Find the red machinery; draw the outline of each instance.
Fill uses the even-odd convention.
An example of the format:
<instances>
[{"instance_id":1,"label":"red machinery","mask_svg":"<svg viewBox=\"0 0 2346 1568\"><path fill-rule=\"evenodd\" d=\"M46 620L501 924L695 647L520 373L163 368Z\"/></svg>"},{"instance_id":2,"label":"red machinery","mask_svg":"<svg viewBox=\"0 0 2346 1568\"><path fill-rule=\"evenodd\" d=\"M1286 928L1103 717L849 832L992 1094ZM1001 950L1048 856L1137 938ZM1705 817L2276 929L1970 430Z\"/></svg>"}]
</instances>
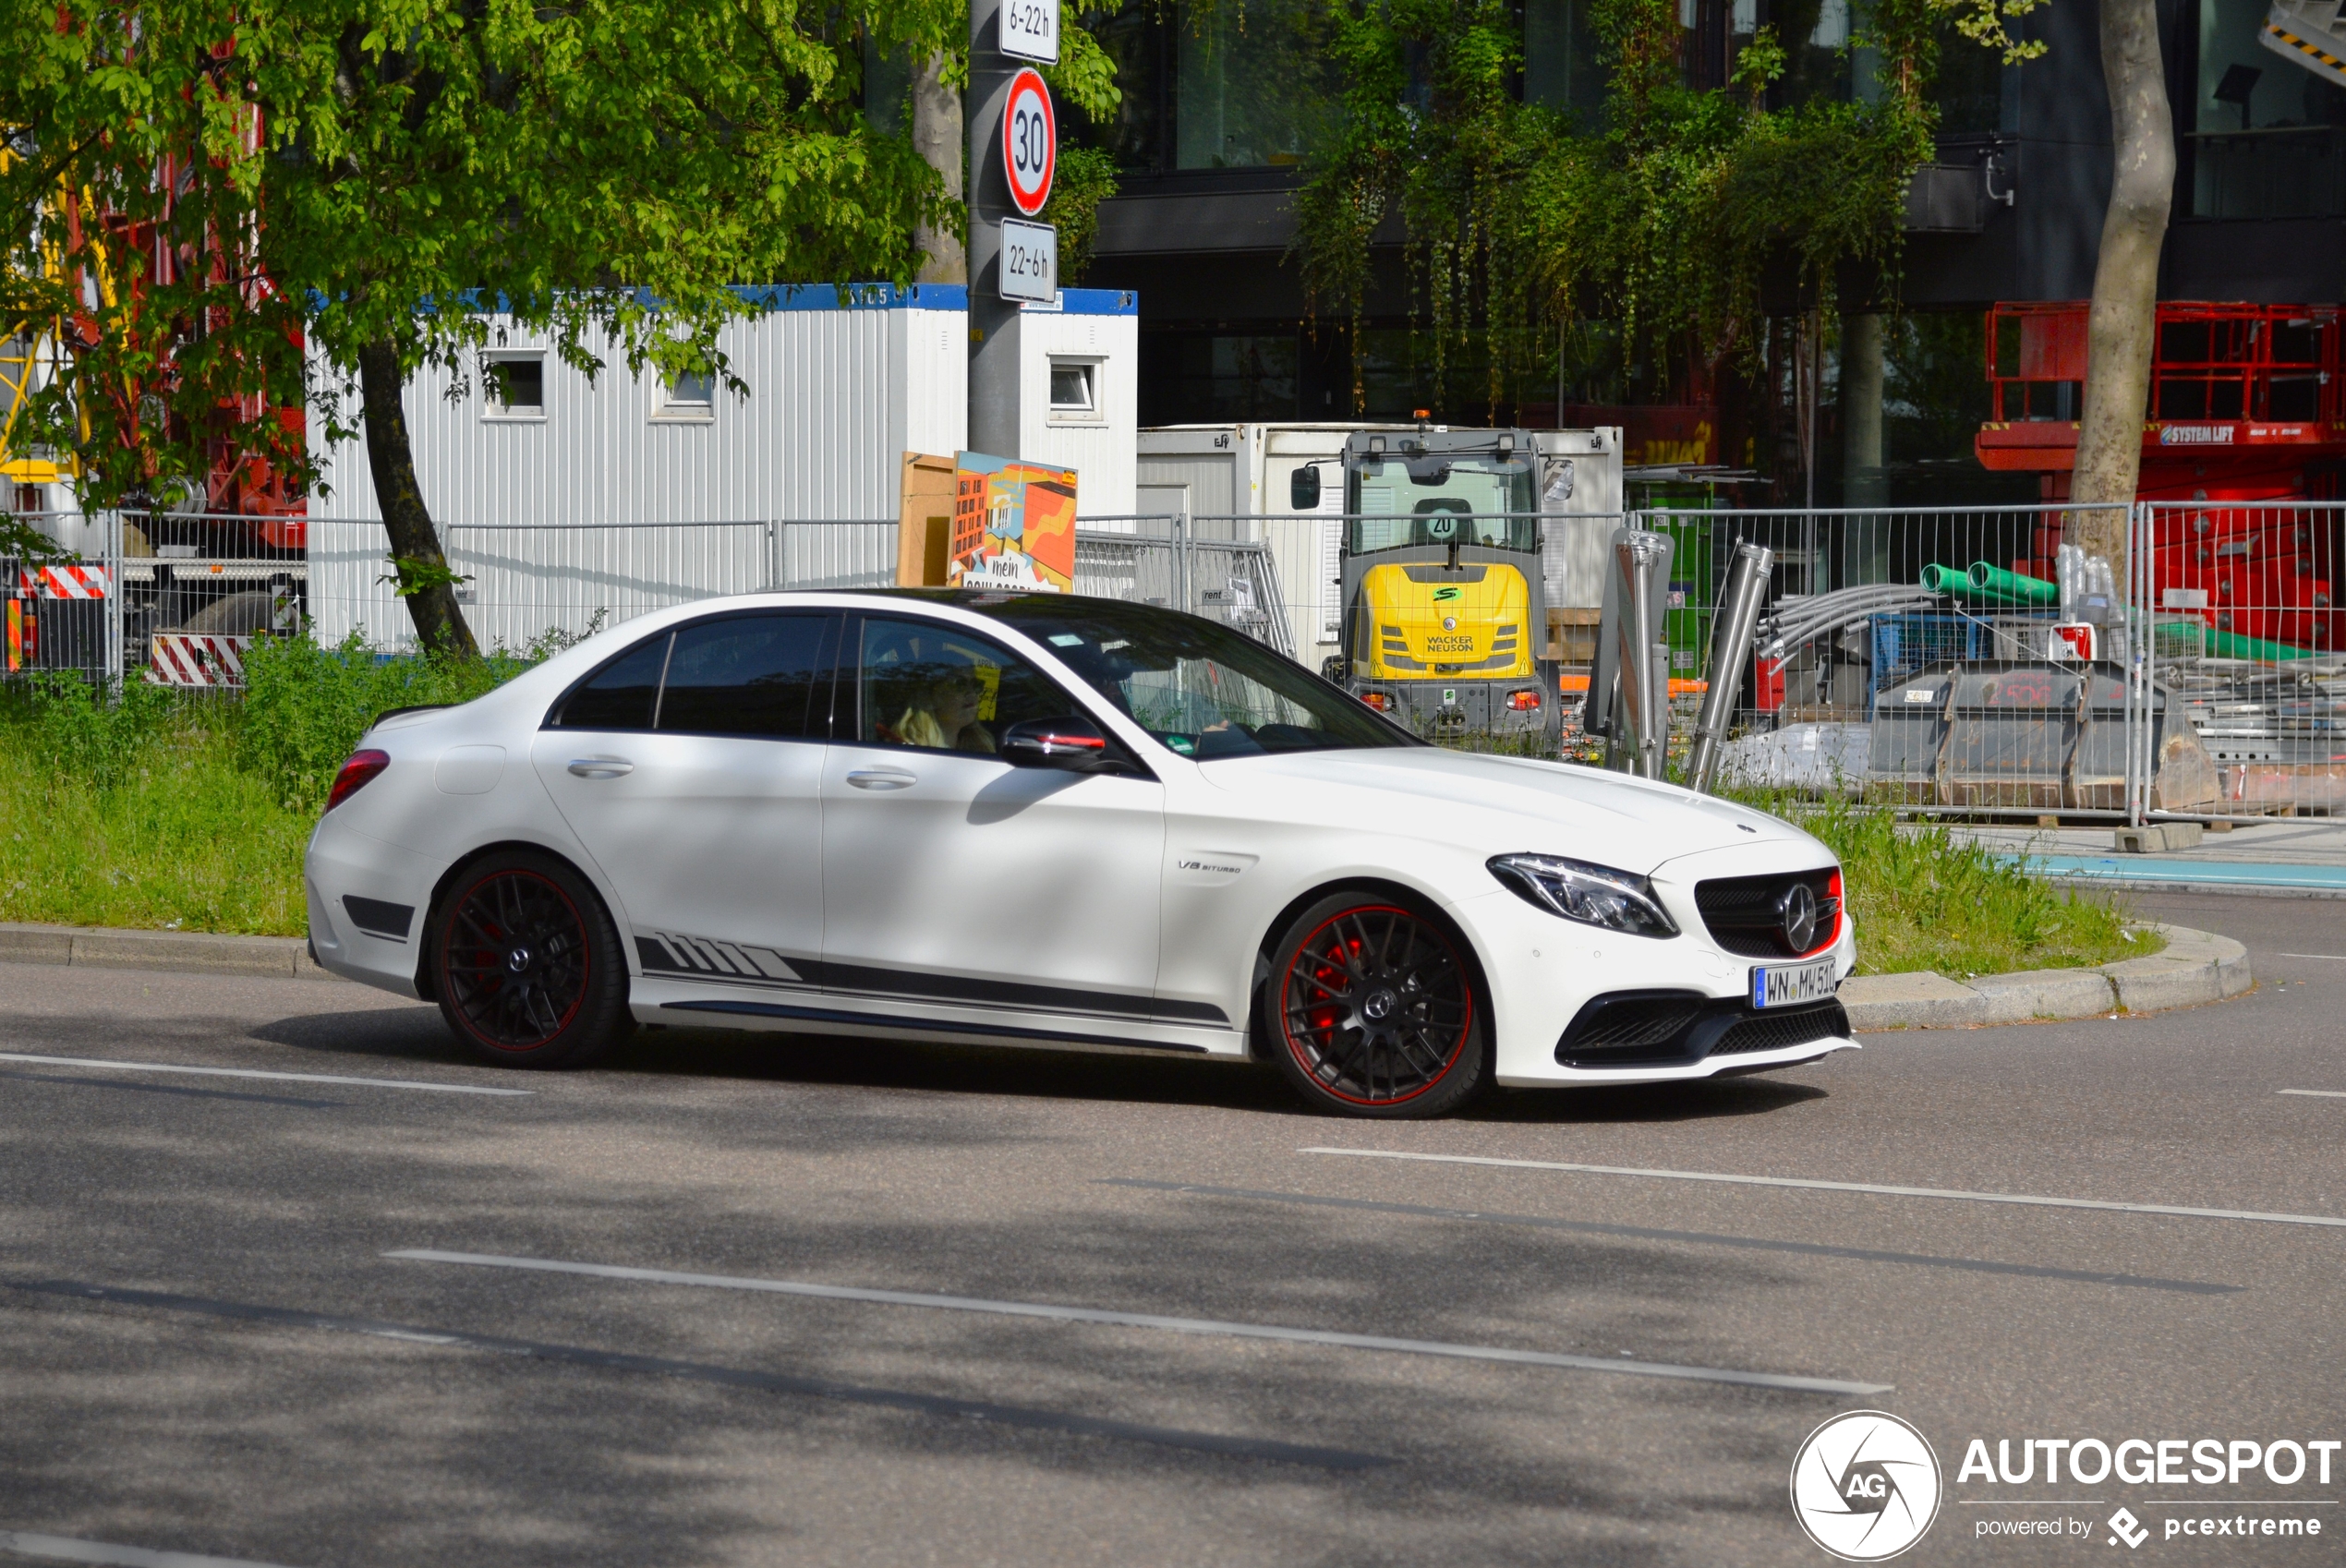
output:
<instances>
[{"instance_id":1,"label":"red machinery","mask_svg":"<svg viewBox=\"0 0 2346 1568\"><path fill-rule=\"evenodd\" d=\"M201 434L209 469L202 480L201 513L246 520L233 526L250 537L210 541L214 553L236 553L252 542L274 551L305 549L307 500L264 455L262 431L299 445L305 414L265 391L219 398ZM136 221L91 205L68 185L58 192L57 209L67 237L71 279L93 309L100 299L143 318L152 289L199 271L215 283L229 282L234 259L218 237L201 230L192 236L174 236L154 221ZM86 376L81 392L115 403L127 445L160 400L151 395L176 377L178 348L184 342L225 326L223 308L213 307L199 321L155 320L141 329L161 342L153 370L144 379ZM90 309L67 312L56 325L63 344L77 356L95 345L101 328ZM256 271L248 271L236 288L247 305L258 306L273 286ZM186 161L166 153L156 167L159 189L179 189ZM259 147L260 122L255 110L248 127L248 149Z\"/></svg>"},{"instance_id":2,"label":"red machinery","mask_svg":"<svg viewBox=\"0 0 2346 1568\"><path fill-rule=\"evenodd\" d=\"M2289 508L2287 501L2335 498L2346 455L2346 344L2338 306L2166 302L2159 307L2137 499L2211 505L2161 510L2157 522L2157 588L2205 591L2207 618L2219 632L2327 651L2346 642L2331 593L2341 543L2337 513ZM1975 438L1976 455L1989 470L2038 473L2044 501L2069 497L2086 367L2086 302L1999 304L1987 314L1986 368L1993 396L1992 417ZM2013 569L2050 579L2062 527L2056 516L2039 525L2029 555Z\"/></svg>"}]
</instances>

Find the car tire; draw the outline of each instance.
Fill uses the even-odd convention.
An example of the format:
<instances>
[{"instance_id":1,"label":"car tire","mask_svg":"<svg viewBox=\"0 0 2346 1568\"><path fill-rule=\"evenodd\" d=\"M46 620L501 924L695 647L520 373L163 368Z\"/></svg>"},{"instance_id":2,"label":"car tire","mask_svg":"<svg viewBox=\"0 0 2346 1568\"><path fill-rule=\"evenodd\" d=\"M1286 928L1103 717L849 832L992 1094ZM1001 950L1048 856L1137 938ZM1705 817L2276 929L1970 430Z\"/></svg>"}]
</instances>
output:
<instances>
[{"instance_id":1,"label":"car tire","mask_svg":"<svg viewBox=\"0 0 2346 1568\"><path fill-rule=\"evenodd\" d=\"M436 909L429 934L431 975L441 1008L451 1031L484 1059L504 1066L555 1067L580 1066L611 1047L631 1029L625 966L616 928L599 896L576 871L552 856L525 850L494 853L465 868Z\"/></svg>"},{"instance_id":2,"label":"car tire","mask_svg":"<svg viewBox=\"0 0 2346 1568\"><path fill-rule=\"evenodd\" d=\"M1348 1116L1394 1119L1440 1116L1459 1108L1487 1086L1491 1076L1490 1014L1481 979L1457 936L1421 911L1379 894L1364 891L1329 896L1302 911L1274 947L1255 1013L1264 1050L1303 1099L1316 1109Z\"/></svg>"}]
</instances>

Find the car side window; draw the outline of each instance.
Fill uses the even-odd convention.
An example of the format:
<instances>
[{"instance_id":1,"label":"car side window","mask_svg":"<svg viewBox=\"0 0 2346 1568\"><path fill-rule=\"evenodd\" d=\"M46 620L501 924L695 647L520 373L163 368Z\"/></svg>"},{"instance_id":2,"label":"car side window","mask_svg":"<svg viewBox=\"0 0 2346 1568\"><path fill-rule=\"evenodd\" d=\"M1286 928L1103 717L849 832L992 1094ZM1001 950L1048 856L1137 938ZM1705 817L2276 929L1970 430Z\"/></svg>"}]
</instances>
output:
<instances>
[{"instance_id":1,"label":"car side window","mask_svg":"<svg viewBox=\"0 0 2346 1568\"><path fill-rule=\"evenodd\" d=\"M654 719L659 730L781 739L825 738L828 734L834 635L840 617L824 613L788 612L729 616L678 628Z\"/></svg>"},{"instance_id":2,"label":"car side window","mask_svg":"<svg viewBox=\"0 0 2346 1568\"><path fill-rule=\"evenodd\" d=\"M673 634L665 631L619 656L570 694L554 723L558 728L622 730L647 730L653 727L655 710Z\"/></svg>"},{"instance_id":3,"label":"car side window","mask_svg":"<svg viewBox=\"0 0 2346 1568\"><path fill-rule=\"evenodd\" d=\"M940 623L868 617L862 621L858 674L858 739L868 744L993 754L1009 727L1026 720L1064 718L1081 706L1047 677L986 638Z\"/></svg>"}]
</instances>

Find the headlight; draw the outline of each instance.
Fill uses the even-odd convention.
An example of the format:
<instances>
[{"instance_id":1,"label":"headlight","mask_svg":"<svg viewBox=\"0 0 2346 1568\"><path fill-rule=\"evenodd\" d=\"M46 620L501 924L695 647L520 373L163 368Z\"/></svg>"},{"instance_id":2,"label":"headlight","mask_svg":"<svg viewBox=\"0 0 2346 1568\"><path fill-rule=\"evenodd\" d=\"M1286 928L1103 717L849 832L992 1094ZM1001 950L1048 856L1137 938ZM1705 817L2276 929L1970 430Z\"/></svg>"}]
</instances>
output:
<instances>
[{"instance_id":1,"label":"headlight","mask_svg":"<svg viewBox=\"0 0 2346 1568\"><path fill-rule=\"evenodd\" d=\"M1492 874L1528 901L1568 920L1633 935L1652 937L1675 936L1678 930L1653 894L1649 879L1608 867L1554 856L1526 853L1498 856L1487 862Z\"/></svg>"}]
</instances>

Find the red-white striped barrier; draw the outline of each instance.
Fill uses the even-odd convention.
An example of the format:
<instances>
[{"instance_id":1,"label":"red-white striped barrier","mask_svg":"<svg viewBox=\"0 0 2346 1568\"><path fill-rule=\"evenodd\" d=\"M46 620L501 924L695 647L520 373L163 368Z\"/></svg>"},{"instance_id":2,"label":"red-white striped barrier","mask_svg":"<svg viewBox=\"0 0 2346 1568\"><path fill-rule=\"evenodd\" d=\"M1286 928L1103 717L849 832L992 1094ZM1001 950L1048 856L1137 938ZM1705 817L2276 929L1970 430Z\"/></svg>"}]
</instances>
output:
<instances>
[{"instance_id":1,"label":"red-white striped barrier","mask_svg":"<svg viewBox=\"0 0 2346 1568\"><path fill-rule=\"evenodd\" d=\"M182 633L157 633L151 638L149 681L158 684L194 687L241 687L243 656L254 639L250 636Z\"/></svg>"},{"instance_id":2,"label":"red-white striped barrier","mask_svg":"<svg viewBox=\"0 0 2346 1568\"><path fill-rule=\"evenodd\" d=\"M47 598L81 599L102 599L107 597L109 586L109 570L103 566L83 565L42 565L19 568L18 575L21 593Z\"/></svg>"}]
</instances>

